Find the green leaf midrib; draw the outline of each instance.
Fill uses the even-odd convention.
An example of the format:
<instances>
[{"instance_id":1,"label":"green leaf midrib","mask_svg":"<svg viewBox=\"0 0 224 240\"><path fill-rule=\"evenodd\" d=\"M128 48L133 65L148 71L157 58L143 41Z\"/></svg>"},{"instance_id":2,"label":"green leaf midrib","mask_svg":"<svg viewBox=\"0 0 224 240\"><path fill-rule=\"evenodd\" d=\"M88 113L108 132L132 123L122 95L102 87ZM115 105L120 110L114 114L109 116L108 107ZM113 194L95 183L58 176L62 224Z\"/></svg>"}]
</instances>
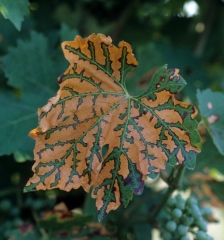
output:
<instances>
[{"instance_id":1,"label":"green leaf midrib","mask_svg":"<svg viewBox=\"0 0 224 240\"><path fill-rule=\"evenodd\" d=\"M127 114L127 120L125 121L125 125L123 129L121 138L120 147L118 152L116 152L116 155L119 156L115 159L114 160L115 167L113 170L112 176L113 176L111 180L109 192L109 195L106 196L106 195L103 197L107 199L105 204L103 206L99 211L100 211L99 215L100 221L101 219L100 215L104 216L104 211L109 203L112 197L111 195L112 193L114 184L116 179L118 179L118 172L120 165L120 161L119 161L121 153L123 153L123 145L125 137L126 131L127 133L127 128L129 119L130 111L130 98L128 99ZM105 159L104 162L104 164L112 160L110 159ZM101 186L105 185L104 182L99 186ZM106 207L105 205L106 203Z\"/></svg>"}]
</instances>

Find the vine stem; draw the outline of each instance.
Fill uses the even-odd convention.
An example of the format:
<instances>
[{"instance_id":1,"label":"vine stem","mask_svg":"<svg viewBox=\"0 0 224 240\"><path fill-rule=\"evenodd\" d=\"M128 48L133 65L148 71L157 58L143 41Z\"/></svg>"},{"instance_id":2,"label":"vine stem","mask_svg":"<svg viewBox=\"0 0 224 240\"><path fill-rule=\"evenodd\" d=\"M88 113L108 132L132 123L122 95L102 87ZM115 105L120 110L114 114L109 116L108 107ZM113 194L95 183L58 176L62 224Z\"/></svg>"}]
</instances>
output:
<instances>
[{"instance_id":1,"label":"vine stem","mask_svg":"<svg viewBox=\"0 0 224 240\"><path fill-rule=\"evenodd\" d=\"M173 168L170 175L167 180L167 182L169 186L166 193L164 195L161 200L155 208L152 214L149 218L149 222L151 223L155 220L167 201L175 190L181 188L182 184L182 179L184 174L185 168L183 165L178 165L178 166Z\"/></svg>"}]
</instances>

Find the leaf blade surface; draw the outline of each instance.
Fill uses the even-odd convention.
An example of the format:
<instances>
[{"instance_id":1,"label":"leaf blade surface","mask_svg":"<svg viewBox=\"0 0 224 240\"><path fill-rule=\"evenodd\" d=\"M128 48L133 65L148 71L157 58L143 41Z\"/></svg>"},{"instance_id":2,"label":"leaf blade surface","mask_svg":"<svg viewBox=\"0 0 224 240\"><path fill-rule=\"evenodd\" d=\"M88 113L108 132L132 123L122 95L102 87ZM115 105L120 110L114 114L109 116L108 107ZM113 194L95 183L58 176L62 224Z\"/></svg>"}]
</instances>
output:
<instances>
[{"instance_id":1,"label":"leaf blade surface","mask_svg":"<svg viewBox=\"0 0 224 240\"><path fill-rule=\"evenodd\" d=\"M9 1L5 0L0 0L0 11L4 17L5 18L10 20L19 31L21 28L21 24L25 14L26 16L29 12L28 5L29 7L29 1L27 0Z\"/></svg>"},{"instance_id":2,"label":"leaf blade surface","mask_svg":"<svg viewBox=\"0 0 224 240\"><path fill-rule=\"evenodd\" d=\"M194 119L197 112L193 106L176 100L174 95L183 88L186 83L179 75L177 69L167 70L166 66L162 67L153 77L148 90L139 96L135 97L129 95L125 87L125 77L130 70L137 66L137 62L128 43L120 42L118 48L113 45L110 38L100 34L96 35L92 34L87 38L76 37L73 42L64 42L62 46L66 59L70 62L70 66L59 78L60 89L55 97L50 99L47 105L38 110L40 126L30 132L30 136L36 141L34 156L36 161L33 167L34 176L28 181L25 191L44 189L60 188L67 191L81 186L88 192L93 185L92 195L96 200L99 220L103 219L109 211L117 209L121 204L126 207L132 198L132 192L139 195L143 192L144 182L147 176L154 177L159 173L160 169L164 169L167 160L173 165L179 162L192 169L195 164L195 158L198 151L197 144L201 140L196 130L197 123ZM109 146L106 154L102 155L103 146Z\"/></svg>"},{"instance_id":3,"label":"leaf blade surface","mask_svg":"<svg viewBox=\"0 0 224 240\"><path fill-rule=\"evenodd\" d=\"M213 92L209 89L207 89L203 91L197 91L197 98L199 102L199 109L205 124L209 132L210 133L215 144L221 154L224 155L224 127L223 129L224 120L223 113L224 109L223 104L224 98L224 94L220 92Z\"/></svg>"}]
</instances>

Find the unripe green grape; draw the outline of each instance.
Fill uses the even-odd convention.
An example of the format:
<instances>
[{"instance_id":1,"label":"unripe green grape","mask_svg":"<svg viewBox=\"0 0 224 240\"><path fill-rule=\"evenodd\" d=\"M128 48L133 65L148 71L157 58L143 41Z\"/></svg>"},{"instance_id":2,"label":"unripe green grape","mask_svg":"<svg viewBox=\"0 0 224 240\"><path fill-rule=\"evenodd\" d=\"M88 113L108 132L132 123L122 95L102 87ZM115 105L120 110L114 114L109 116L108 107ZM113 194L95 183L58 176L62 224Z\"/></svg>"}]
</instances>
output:
<instances>
[{"instance_id":1,"label":"unripe green grape","mask_svg":"<svg viewBox=\"0 0 224 240\"><path fill-rule=\"evenodd\" d=\"M164 233L163 231L162 238L165 240L172 240L172 234L169 232L165 231Z\"/></svg>"},{"instance_id":2,"label":"unripe green grape","mask_svg":"<svg viewBox=\"0 0 224 240\"><path fill-rule=\"evenodd\" d=\"M201 230L205 232L207 231L207 222L202 219L204 218L199 218L195 223L199 228Z\"/></svg>"},{"instance_id":3,"label":"unripe green grape","mask_svg":"<svg viewBox=\"0 0 224 240\"><path fill-rule=\"evenodd\" d=\"M177 227L177 232L180 233L178 234L182 236L187 234L188 230L189 229L185 226L181 224Z\"/></svg>"},{"instance_id":4,"label":"unripe green grape","mask_svg":"<svg viewBox=\"0 0 224 240\"><path fill-rule=\"evenodd\" d=\"M182 236L180 240L191 240L186 236Z\"/></svg>"},{"instance_id":5,"label":"unripe green grape","mask_svg":"<svg viewBox=\"0 0 224 240\"><path fill-rule=\"evenodd\" d=\"M177 227L177 226L176 222L172 221L168 221L166 224L166 229L171 232L175 231Z\"/></svg>"},{"instance_id":6,"label":"unripe green grape","mask_svg":"<svg viewBox=\"0 0 224 240\"><path fill-rule=\"evenodd\" d=\"M196 239L199 240L207 240L207 235L205 234L206 233L200 230L197 232L196 232L195 236L196 234Z\"/></svg>"},{"instance_id":7,"label":"unripe green grape","mask_svg":"<svg viewBox=\"0 0 224 240\"><path fill-rule=\"evenodd\" d=\"M183 213L182 212L179 208L175 208L174 210L173 208L172 215L174 218L180 218L181 217Z\"/></svg>"},{"instance_id":8,"label":"unripe green grape","mask_svg":"<svg viewBox=\"0 0 224 240\"><path fill-rule=\"evenodd\" d=\"M172 215L171 217L170 212L169 210L168 212L166 208L163 208L160 214L161 217L163 221L167 221L172 219Z\"/></svg>"},{"instance_id":9,"label":"unripe green grape","mask_svg":"<svg viewBox=\"0 0 224 240\"><path fill-rule=\"evenodd\" d=\"M179 193L178 195L177 193L176 199L177 203L175 204L181 203L182 204L186 203L186 202Z\"/></svg>"},{"instance_id":10,"label":"unripe green grape","mask_svg":"<svg viewBox=\"0 0 224 240\"><path fill-rule=\"evenodd\" d=\"M189 207L193 210L191 211L197 212L201 212L199 206L197 204L193 204Z\"/></svg>"},{"instance_id":11,"label":"unripe green grape","mask_svg":"<svg viewBox=\"0 0 224 240\"><path fill-rule=\"evenodd\" d=\"M203 216L206 217L211 215L212 213L212 209L208 206L204 206L206 207L202 207L201 210Z\"/></svg>"},{"instance_id":12,"label":"unripe green grape","mask_svg":"<svg viewBox=\"0 0 224 240\"><path fill-rule=\"evenodd\" d=\"M167 201L167 205L170 207L174 207L175 206L177 202L176 198L169 198Z\"/></svg>"},{"instance_id":13,"label":"unripe green grape","mask_svg":"<svg viewBox=\"0 0 224 240\"><path fill-rule=\"evenodd\" d=\"M185 201L184 200L180 194L177 194L176 197L177 202L181 201Z\"/></svg>"},{"instance_id":14,"label":"unripe green grape","mask_svg":"<svg viewBox=\"0 0 224 240\"><path fill-rule=\"evenodd\" d=\"M195 219L199 219L202 215L199 207L197 206L199 205L194 204L190 206L191 210L191 213L194 218Z\"/></svg>"},{"instance_id":15,"label":"unripe green grape","mask_svg":"<svg viewBox=\"0 0 224 240\"><path fill-rule=\"evenodd\" d=\"M193 204L194 206L194 204L198 204L198 200L194 197L192 196L193 197L189 197L186 201L187 205L189 205L189 206Z\"/></svg>"},{"instance_id":16,"label":"unripe green grape","mask_svg":"<svg viewBox=\"0 0 224 240\"><path fill-rule=\"evenodd\" d=\"M185 208L186 202L183 200L181 200L176 203L176 208L178 208L182 210L186 209Z\"/></svg>"},{"instance_id":17,"label":"unripe green grape","mask_svg":"<svg viewBox=\"0 0 224 240\"><path fill-rule=\"evenodd\" d=\"M184 216L182 220L184 225L186 226L190 226L194 221L194 218L193 217L185 216Z\"/></svg>"}]
</instances>

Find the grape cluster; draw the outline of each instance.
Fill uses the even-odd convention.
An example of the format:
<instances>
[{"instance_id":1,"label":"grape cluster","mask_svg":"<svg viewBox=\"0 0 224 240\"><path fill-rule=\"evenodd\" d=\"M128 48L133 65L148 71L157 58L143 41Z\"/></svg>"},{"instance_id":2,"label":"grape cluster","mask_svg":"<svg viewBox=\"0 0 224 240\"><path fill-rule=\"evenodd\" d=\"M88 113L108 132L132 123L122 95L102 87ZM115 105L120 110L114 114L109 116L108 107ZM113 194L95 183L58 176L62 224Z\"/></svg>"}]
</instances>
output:
<instances>
[{"instance_id":1,"label":"grape cluster","mask_svg":"<svg viewBox=\"0 0 224 240\"><path fill-rule=\"evenodd\" d=\"M201 208L198 204L198 200L194 197L190 197L186 200L183 199L179 193L176 197L169 198L165 206L160 215L160 232L162 239L167 240L190 240L189 235L193 235L194 239L199 240L212 240L213 238L206 234L207 230L207 222L208 218L212 213L211 207L206 206Z\"/></svg>"}]
</instances>

